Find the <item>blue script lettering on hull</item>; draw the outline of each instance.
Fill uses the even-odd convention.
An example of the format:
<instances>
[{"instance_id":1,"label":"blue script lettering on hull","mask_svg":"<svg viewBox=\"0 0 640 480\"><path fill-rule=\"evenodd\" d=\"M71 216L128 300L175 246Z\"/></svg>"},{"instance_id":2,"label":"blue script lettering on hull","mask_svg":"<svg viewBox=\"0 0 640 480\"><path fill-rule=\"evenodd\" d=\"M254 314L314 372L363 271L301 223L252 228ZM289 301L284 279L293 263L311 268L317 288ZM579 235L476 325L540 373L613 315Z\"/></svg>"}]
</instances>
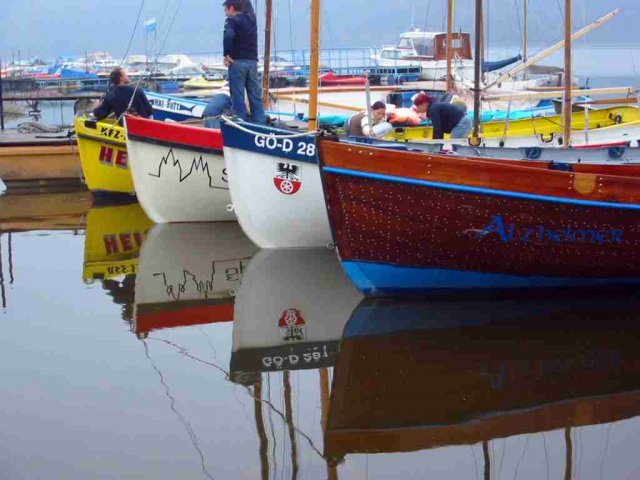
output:
<instances>
[{"instance_id":1,"label":"blue script lettering on hull","mask_svg":"<svg viewBox=\"0 0 640 480\"><path fill-rule=\"evenodd\" d=\"M477 233L477 238L481 239L489 235L496 234L503 243L542 243L549 242L558 244L563 243L611 244L622 244L623 231L618 229L574 229L569 226L558 229L550 229L543 225L536 225L524 226L505 221L501 215L494 215L486 226Z\"/></svg>"}]
</instances>

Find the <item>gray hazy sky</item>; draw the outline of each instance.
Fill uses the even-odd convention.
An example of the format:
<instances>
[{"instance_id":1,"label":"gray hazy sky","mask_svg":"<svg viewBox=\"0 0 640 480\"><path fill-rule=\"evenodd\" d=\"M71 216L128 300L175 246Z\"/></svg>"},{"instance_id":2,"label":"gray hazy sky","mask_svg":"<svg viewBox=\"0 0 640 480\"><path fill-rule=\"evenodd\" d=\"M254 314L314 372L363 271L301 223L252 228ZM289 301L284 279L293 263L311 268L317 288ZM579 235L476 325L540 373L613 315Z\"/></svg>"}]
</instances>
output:
<instances>
[{"instance_id":1,"label":"gray hazy sky","mask_svg":"<svg viewBox=\"0 0 640 480\"><path fill-rule=\"evenodd\" d=\"M21 58L37 56L54 59L57 55L79 55L91 50L108 50L115 56L124 55L142 0L3 0L2 26L0 30L0 55L11 60L12 52L21 51ZM324 0L322 7L322 47L369 47L396 42L400 32L408 29L414 11L414 25L423 29L441 29L443 25L445 0ZM145 0L143 9L130 53L144 53L144 36L140 23L155 16L158 22L158 44L166 40L164 52L179 53L212 52L221 50L223 18L221 0ZM610 2L590 0L574 0L573 5L574 26L581 26L597 18L617 6L622 11L614 20L589 35L588 40L591 44L612 44L640 47L637 20L640 16L640 0L621 0ZM275 28L277 50L308 47L309 0L273 0L276 11ZM490 46L519 45L522 0L487 0L486 15L488 23L488 38ZM562 0L530 0L530 43L545 45L562 37ZM473 29L473 0L456 0L456 27L469 32ZM258 0L258 17L262 17L264 1ZM168 35L169 25L176 12L174 25Z\"/></svg>"}]
</instances>

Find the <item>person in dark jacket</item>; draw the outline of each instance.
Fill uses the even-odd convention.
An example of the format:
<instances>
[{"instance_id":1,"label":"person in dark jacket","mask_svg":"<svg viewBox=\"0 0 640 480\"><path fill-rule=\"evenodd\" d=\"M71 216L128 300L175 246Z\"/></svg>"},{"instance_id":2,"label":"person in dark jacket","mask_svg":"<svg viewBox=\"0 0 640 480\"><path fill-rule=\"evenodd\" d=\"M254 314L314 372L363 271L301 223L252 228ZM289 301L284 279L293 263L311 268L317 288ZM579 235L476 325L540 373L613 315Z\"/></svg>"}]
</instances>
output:
<instances>
[{"instance_id":1,"label":"person in dark jacket","mask_svg":"<svg viewBox=\"0 0 640 480\"><path fill-rule=\"evenodd\" d=\"M228 68L228 75L233 109L237 116L246 120L251 120L256 123L265 123L266 120L261 97L261 85L258 75L257 24L254 10L250 0L225 0L223 4L224 12L227 19L225 23L223 44L224 52L224 63ZM248 98L251 116L247 114L245 103L245 89Z\"/></svg>"},{"instance_id":2,"label":"person in dark jacket","mask_svg":"<svg viewBox=\"0 0 640 480\"><path fill-rule=\"evenodd\" d=\"M131 86L127 75L123 68L120 67L113 70L110 74L110 82L111 86L100 105L93 110L92 114L98 120L105 118L113 112L122 125L122 118L124 113L140 116L146 118L152 117L153 111L152 107L142 89Z\"/></svg>"},{"instance_id":3,"label":"person in dark jacket","mask_svg":"<svg viewBox=\"0 0 640 480\"><path fill-rule=\"evenodd\" d=\"M466 116L465 110L458 105L450 103L442 102L434 103L433 101L428 101L426 111L427 117L431 120L433 128L433 139L443 139L445 133L450 134L450 138L466 138L471 130L471 125L469 120Z\"/></svg>"}]
</instances>

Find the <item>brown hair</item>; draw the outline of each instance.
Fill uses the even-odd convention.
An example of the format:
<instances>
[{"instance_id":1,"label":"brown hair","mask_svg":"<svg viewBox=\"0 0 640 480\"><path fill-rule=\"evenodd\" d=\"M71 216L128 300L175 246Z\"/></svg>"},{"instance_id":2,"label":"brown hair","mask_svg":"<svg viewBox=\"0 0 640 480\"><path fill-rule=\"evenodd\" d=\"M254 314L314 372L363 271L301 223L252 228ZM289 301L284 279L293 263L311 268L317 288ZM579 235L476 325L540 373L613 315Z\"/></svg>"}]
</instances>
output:
<instances>
[{"instance_id":1,"label":"brown hair","mask_svg":"<svg viewBox=\"0 0 640 480\"><path fill-rule=\"evenodd\" d=\"M235 11L239 12L244 10L244 2L241 0L226 0L223 2L223 6L228 7L233 7Z\"/></svg>"},{"instance_id":2,"label":"brown hair","mask_svg":"<svg viewBox=\"0 0 640 480\"><path fill-rule=\"evenodd\" d=\"M124 71L122 67L118 67L111 71L109 75L109 79L110 83L114 85L118 85L119 84L122 77Z\"/></svg>"},{"instance_id":3,"label":"brown hair","mask_svg":"<svg viewBox=\"0 0 640 480\"><path fill-rule=\"evenodd\" d=\"M386 105L384 102L380 101L376 101L372 106L371 109L373 110L377 110L385 108L386 110Z\"/></svg>"}]
</instances>

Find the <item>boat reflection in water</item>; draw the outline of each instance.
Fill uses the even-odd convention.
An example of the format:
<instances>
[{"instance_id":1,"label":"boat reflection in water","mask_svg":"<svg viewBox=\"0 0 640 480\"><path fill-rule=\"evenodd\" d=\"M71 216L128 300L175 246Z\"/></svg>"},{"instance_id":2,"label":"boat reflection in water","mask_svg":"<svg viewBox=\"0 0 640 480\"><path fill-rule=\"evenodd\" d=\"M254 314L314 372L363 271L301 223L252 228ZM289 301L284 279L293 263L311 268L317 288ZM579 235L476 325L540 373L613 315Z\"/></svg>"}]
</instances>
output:
<instances>
[{"instance_id":1,"label":"boat reflection in water","mask_svg":"<svg viewBox=\"0 0 640 480\"><path fill-rule=\"evenodd\" d=\"M583 438L573 429L631 418L640 414L640 364L637 353L640 349L640 295L628 291L593 295L565 292L561 295L522 294L494 299L464 298L396 301L388 299L365 300L353 313L345 329L334 374L328 420L325 433L325 457L335 465L352 453L408 452L447 446L482 444L486 479L490 468L494 439L554 430L566 442L565 478L571 478L574 437ZM523 455L521 447L514 451L505 443L501 462ZM601 429L596 448L608 445L607 429ZM538 460L544 466L547 443ZM601 461L601 453L589 460ZM592 429L588 438L594 441Z\"/></svg>"},{"instance_id":2,"label":"boat reflection in water","mask_svg":"<svg viewBox=\"0 0 640 480\"><path fill-rule=\"evenodd\" d=\"M242 273L257 249L244 234L236 222L213 223L174 224L156 225L150 232L140 253L139 266L135 284L135 309L132 329L139 338L145 338L151 330L228 321L233 319L234 296L240 285Z\"/></svg>"},{"instance_id":3,"label":"boat reflection in water","mask_svg":"<svg viewBox=\"0 0 640 480\"><path fill-rule=\"evenodd\" d=\"M315 249L292 249L262 250L252 259L246 272L236 299L234 312L233 343L230 370L231 380L240 383L252 383L252 379L260 378L259 372L299 370L333 366L338 350L338 345L347 319L362 297L346 277L332 249L319 248Z\"/></svg>"},{"instance_id":4,"label":"boat reflection in water","mask_svg":"<svg viewBox=\"0 0 640 480\"><path fill-rule=\"evenodd\" d=\"M138 203L96 206L90 209L87 216L83 269L83 280L87 282L136 274L139 253L147 234L153 223L146 215Z\"/></svg>"},{"instance_id":5,"label":"boat reflection in water","mask_svg":"<svg viewBox=\"0 0 640 480\"><path fill-rule=\"evenodd\" d=\"M308 391L302 386L310 376L292 377L292 371L318 369L320 400L323 413L327 411L329 395L329 368L334 365L342 332L350 314L363 297L346 277L333 250L325 248L313 249L295 249L261 250L251 261L245 273L235 304L229 378L236 383L245 385L249 394L253 397L255 425L258 436L261 478L278 478L278 467L283 474L296 479L300 468L299 461L306 444L322 458L320 448L315 448L311 433L318 430L318 425L303 408ZM273 416L281 418L287 429L281 437L274 432ZM291 464L277 466L276 453L288 454ZM334 479L338 469L327 464L327 475ZM311 401L315 410L318 400L316 387L312 389ZM272 396L271 390L283 392ZM277 405L280 397L284 405ZM263 390L263 378L267 386Z\"/></svg>"}]
</instances>

